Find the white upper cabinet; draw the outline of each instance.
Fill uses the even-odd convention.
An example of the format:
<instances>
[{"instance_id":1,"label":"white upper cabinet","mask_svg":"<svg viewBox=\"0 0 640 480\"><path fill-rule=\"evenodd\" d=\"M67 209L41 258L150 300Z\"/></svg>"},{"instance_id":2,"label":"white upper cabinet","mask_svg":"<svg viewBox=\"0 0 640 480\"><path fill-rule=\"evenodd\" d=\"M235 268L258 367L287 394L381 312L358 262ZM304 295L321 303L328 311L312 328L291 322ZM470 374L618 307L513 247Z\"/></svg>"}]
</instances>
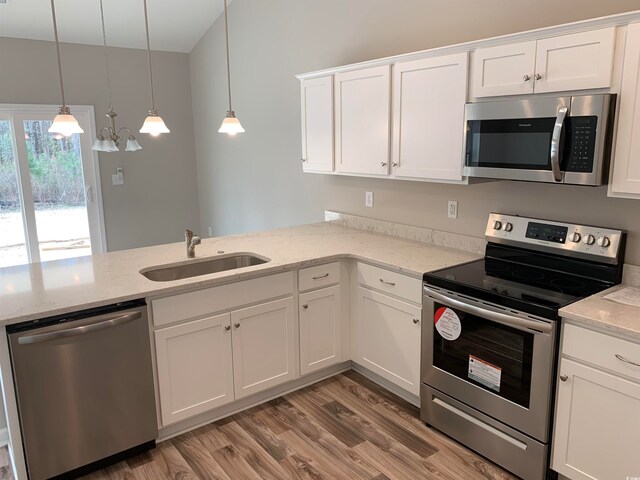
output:
<instances>
[{"instance_id":1,"label":"white upper cabinet","mask_svg":"<svg viewBox=\"0 0 640 480\"><path fill-rule=\"evenodd\" d=\"M627 35L624 57L624 67L619 99L619 112L615 152L609 191L609 196L614 196L632 198L640 198L640 137L637 133L640 129L640 23L629 25Z\"/></svg>"},{"instance_id":2,"label":"white upper cabinet","mask_svg":"<svg viewBox=\"0 0 640 480\"><path fill-rule=\"evenodd\" d=\"M473 53L473 72L472 83L473 87L472 96L477 97L485 97L505 95L528 94L533 93L534 81L536 41L527 42L479 49Z\"/></svg>"},{"instance_id":3,"label":"white upper cabinet","mask_svg":"<svg viewBox=\"0 0 640 480\"><path fill-rule=\"evenodd\" d=\"M302 153L303 171L308 172L332 172L334 167L334 150L333 91L333 75L316 79L302 80L301 85L302 144Z\"/></svg>"},{"instance_id":4,"label":"white upper cabinet","mask_svg":"<svg viewBox=\"0 0 640 480\"><path fill-rule=\"evenodd\" d=\"M335 79L335 149L336 171L343 173L377 175L389 175L390 115L390 65L376 67L336 74Z\"/></svg>"},{"instance_id":5,"label":"white upper cabinet","mask_svg":"<svg viewBox=\"0 0 640 480\"><path fill-rule=\"evenodd\" d=\"M393 98L394 110L392 172L394 177L420 178L441 181L462 181L462 176L464 107L467 90L468 54L466 53L399 63L394 66Z\"/></svg>"},{"instance_id":6,"label":"white upper cabinet","mask_svg":"<svg viewBox=\"0 0 640 480\"><path fill-rule=\"evenodd\" d=\"M611 87L615 40L615 27L601 29L547 38L535 41L477 49L473 55L472 97L482 97L590 89L607 88Z\"/></svg>"},{"instance_id":7,"label":"white upper cabinet","mask_svg":"<svg viewBox=\"0 0 640 480\"><path fill-rule=\"evenodd\" d=\"M537 45L536 60L535 93L540 93L573 90L607 88L611 86L615 37L615 27L538 40Z\"/></svg>"}]
</instances>

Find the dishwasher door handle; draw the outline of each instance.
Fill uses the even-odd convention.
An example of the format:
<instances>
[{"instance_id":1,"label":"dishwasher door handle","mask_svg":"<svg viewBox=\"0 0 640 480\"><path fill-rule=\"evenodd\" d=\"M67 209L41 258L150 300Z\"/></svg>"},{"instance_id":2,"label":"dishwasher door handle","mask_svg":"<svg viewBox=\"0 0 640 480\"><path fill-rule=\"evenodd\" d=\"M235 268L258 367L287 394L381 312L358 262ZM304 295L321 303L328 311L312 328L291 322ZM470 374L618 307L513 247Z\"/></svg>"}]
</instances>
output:
<instances>
[{"instance_id":1,"label":"dishwasher door handle","mask_svg":"<svg viewBox=\"0 0 640 480\"><path fill-rule=\"evenodd\" d=\"M113 327L141 318L142 314L139 310L124 314L108 315L97 317L97 321L94 323L62 330L18 337L18 343L22 345L33 344L70 337L97 331Z\"/></svg>"}]
</instances>

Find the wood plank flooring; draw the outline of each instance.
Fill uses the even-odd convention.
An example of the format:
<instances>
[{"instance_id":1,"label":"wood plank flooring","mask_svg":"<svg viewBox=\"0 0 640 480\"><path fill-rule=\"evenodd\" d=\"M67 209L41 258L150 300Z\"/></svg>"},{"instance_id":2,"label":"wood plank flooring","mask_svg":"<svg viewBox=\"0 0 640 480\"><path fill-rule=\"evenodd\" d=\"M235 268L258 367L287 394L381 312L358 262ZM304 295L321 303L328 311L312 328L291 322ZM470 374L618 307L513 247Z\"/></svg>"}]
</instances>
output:
<instances>
[{"instance_id":1,"label":"wood plank flooring","mask_svg":"<svg viewBox=\"0 0 640 480\"><path fill-rule=\"evenodd\" d=\"M376 385L354 371L350 371L265 404L158 444L156 449L85 476L85 480L216 480L272 479L321 480L327 479L390 480L436 479L441 480L512 480L516 478L423 423L419 418L418 409ZM13 480L7 448L0 449L0 480Z\"/></svg>"},{"instance_id":2,"label":"wood plank flooring","mask_svg":"<svg viewBox=\"0 0 640 480\"><path fill-rule=\"evenodd\" d=\"M349 371L262 405L158 444L156 449L83 477L87 480L207 480L272 479L321 480L325 479L398 480L434 479L443 480L511 480L517 478L427 426L419 418L418 409L353 371Z\"/></svg>"}]
</instances>

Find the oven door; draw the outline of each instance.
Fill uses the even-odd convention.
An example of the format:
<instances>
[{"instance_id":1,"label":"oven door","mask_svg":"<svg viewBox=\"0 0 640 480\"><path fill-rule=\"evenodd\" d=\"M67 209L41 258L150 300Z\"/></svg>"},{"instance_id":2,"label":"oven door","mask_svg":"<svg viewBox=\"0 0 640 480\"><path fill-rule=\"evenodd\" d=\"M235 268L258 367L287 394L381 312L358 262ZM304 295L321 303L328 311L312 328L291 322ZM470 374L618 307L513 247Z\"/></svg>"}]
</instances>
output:
<instances>
[{"instance_id":1,"label":"oven door","mask_svg":"<svg viewBox=\"0 0 640 480\"><path fill-rule=\"evenodd\" d=\"M556 322L515 313L498 306L492 306L431 286L425 286L423 299L422 362L421 379L423 383L454 398L544 443L548 442L553 369L554 370Z\"/></svg>"},{"instance_id":2,"label":"oven door","mask_svg":"<svg viewBox=\"0 0 640 480\"><path fill-rule=\"evenodd\" d=\"M563 125L571 104L571 97L531 99L467 104L465 108L466 140L464 173L466 176L557 183L562 183L561 157L564 149Z\"/></svg>"}]
</instances>

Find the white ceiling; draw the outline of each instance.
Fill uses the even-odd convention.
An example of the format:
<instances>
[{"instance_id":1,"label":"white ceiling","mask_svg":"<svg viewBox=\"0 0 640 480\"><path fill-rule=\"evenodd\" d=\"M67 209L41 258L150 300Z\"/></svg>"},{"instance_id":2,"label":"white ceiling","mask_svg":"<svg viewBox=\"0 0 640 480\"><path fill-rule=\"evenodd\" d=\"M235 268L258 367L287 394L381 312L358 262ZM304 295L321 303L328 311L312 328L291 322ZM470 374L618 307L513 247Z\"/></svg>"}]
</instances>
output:
<instances>
[{"instance_id":1,"label":"white ceiling","mask_svg":"<svg viewBox=\"0 0 640 480\"><path fill-rule=\"evenodd\" d=\"M190 52L203 35L223 11L223 0L147 0L148 8L151 50L181 52ZM6 4L0 3L0 36L53 41L53 33L50 0L8 0ZM102 38L99 7L99 0L59 0L55 2L60 42L102 45ZM144 27L143 0L103 0L107 41L110 46L145 49L146 45Z\"/></svg>"}]
</instances>

